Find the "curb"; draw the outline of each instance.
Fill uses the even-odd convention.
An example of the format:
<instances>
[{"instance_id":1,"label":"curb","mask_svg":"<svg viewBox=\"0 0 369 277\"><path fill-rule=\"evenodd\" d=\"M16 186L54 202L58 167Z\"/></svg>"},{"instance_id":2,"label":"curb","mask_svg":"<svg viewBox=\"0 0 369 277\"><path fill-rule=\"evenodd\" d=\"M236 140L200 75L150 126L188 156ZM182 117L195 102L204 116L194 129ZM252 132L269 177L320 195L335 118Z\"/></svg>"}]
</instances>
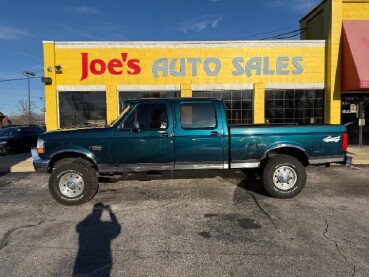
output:
<instances>
[{"instance_id":1,"label":"curb","mask_svg":"<svg viewBox=\"0 0 369 277\"><path fill-rule=\"evenodd\" d=\"M11 166L13 167L7 168L0 168L0 173L20 173L25 172L23 173L30 172L34 172L36 171L32 168L28 167Z\"/></svg>"}]
</instances>

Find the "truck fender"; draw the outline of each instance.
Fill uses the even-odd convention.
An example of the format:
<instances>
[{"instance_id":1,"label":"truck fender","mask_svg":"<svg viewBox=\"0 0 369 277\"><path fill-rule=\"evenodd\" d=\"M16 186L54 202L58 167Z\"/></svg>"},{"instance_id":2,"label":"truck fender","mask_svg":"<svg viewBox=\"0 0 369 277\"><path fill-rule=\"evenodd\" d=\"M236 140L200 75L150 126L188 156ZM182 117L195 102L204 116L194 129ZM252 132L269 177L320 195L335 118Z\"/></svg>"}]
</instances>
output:
<instances>
[{"instance_id":1,"label":"truck fender","mask_svg":"<svg viewBox=\"0 0 369 277\"><path fill-rule=\"evenodd\" d=\"M287 143L279 143L277 144L272 146L265 151L262 155L260 159L260 161L262 161L272 154L284 154L292 156L296 158L302 162L305 166L309 164L309 155L304 148L295 144Z\"/></svg>"},{"instance_id":2,"label":"truck fender","mask_svg":"<svg viewBox=\"0 0 369 277\"><path fill-rule=\"evenodd\" d=\"M50 159L48 164L48 168L53 168L54 164L58 161L64 158L75 157L80 157L85 159L91 162L95 168L98 168L97 163L95 159L93 154L89 151L83 148L79 148L69 147L68 148L64 148L56 150L55 152L50 155Z\"/></svg>"}]
</instances>

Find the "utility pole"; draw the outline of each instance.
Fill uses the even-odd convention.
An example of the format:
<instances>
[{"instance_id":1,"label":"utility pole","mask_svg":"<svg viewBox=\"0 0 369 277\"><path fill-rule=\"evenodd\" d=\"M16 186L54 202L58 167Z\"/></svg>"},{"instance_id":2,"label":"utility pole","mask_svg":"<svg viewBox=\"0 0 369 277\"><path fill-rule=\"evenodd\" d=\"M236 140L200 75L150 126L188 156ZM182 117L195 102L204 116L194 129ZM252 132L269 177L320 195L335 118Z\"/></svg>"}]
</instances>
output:
<instances>
[{"instance_id":1,"label":"utility pole","mask_svg":"<svg viewBox=\"0 0 369 277\"><path fill-rule=\"evenodd\" d=\"M23 75L27 77L28 81L28 118L27 123L30 124L31 116L31 105L30 88L30 78L34 78L36 75L36 73L32 71L22 71Z\"/></svg>"}]
</instances>

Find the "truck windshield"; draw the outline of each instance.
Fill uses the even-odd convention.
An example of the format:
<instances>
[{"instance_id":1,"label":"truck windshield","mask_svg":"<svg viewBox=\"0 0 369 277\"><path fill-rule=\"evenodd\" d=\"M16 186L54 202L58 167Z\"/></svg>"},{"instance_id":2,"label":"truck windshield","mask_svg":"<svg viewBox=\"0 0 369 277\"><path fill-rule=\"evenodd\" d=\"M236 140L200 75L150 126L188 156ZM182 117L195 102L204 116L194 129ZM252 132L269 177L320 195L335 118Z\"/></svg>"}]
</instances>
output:
<instances>
[{"instance_id":1,"label":"truck windshield","mask_svg":"<svg viewBox=\"0 0 369 277\"><path fill-rule=\"evenodd\" d=\"M116 120L113 121L110 125L110 126L114 126L117 122L119 122L121 118L125 116L131 109L133 105L130 103L126 103L127 105L126 107Z\"/></svg>"}]
</instances>

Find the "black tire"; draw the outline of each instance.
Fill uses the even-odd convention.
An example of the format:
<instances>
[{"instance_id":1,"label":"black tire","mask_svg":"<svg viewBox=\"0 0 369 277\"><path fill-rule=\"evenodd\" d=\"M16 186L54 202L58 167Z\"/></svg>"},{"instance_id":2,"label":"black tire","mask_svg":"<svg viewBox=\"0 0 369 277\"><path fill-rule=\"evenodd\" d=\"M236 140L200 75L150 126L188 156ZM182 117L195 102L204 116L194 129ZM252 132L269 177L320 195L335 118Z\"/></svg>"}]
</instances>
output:
<instances>
[{"instance_id":1,"label":"black tire","mask_svg":"<svg viewBox=\"0 0 369 277\"><path fill-rule=\"evenodd\" d=\"M88 162L83 160L84 159L79 158L75 158L75 157L73 158L63 158L59 160L56 162L55 163L53 167L54 169L58 167L63 164L68 163L78 163L76 162L88 164Z\"/></svg>"},{"instance_id":2,"label":"black tire","mask_svg":"<svg viewBox=\"0 0 369 277\"><path fill-rule=\"evenodd\" d=\"M306 173L305 168L300 161L293 157L288 155L277 155L268 159L265 166L263 171L262 182L264 187L268 194L274 197L279 198L291 198L297 195L302 191L305 186L306 182Z\"/></svg>"},{"instance_id":3,"label":"black tire","mask_svg":"<svg viewBox=\"0 0 369 277\"><path fill-rule=\"evenodd\" d=\"M76 205L80 205L89 201L94 197L98 189L98 178L96 172L88 162L77 160L70 160L63 162L58 162L49 179L49 191L54 199L61 204L69 206Z\"/></svg>"}]
</instances>

